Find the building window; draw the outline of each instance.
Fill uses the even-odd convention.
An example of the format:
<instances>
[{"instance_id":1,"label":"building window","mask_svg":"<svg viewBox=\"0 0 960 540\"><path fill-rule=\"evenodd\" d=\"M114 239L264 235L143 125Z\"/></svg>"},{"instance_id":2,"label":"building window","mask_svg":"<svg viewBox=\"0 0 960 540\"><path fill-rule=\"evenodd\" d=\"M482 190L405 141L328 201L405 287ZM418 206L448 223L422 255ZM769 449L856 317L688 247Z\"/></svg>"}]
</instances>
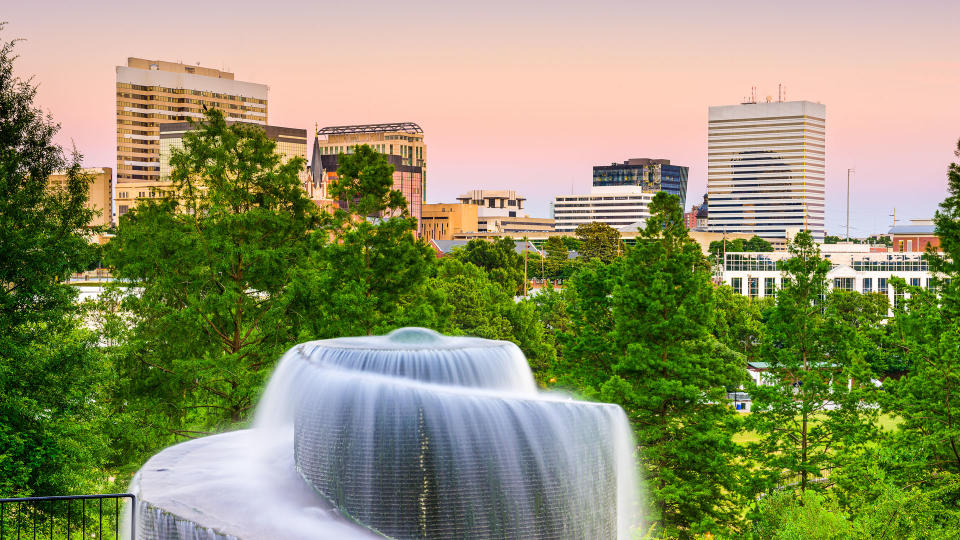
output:
<instances>
[{"instance_id":1,"label":"building window","mask_svg":"<svg viewBox=\"0 0 960 540\"><path fill-rule=\"evenodd\" d=\"M888 292L887 278L878 278L878 292L879 292L883 294L887 294Z\"/></svg>"},{"instance_id":2,"label":"building window","mask_svg":"<svg viewBox=\"0 0 960 540\"><path fill-rule=\"evenodd\" d=\"M899 240L898 243L898 251L903 252L904 250L904 242L903 240Z\"/></svg>"},{"instance_id":3,"label":"building window","mask_svg":"<svg viewBox=\"0 0 960 540\"><path fill-rule=\"evenodd\" d=\"M731 278L731 286L737 294L742 294L742 278Z\"/></svg>"},{"instance_id":4,"label":"building window","mask_svg":"<svg viewBox=\"0 0 960 540\"><path fill-rule=\"evenodd\" d=\"M902 288L898 290L894 288L894 308L899 310L904 308L905 294Z\"/></svg>"},{"instance_id":5,"label":"building window","mask_svg":"<svg viewBox=\"0 0 960 540\"><path fill-rule=\"evenodd\" d=\"M764 283L764 296L774 296L776 288L775 278L765 278Z\"/></svg>"},{"instance_id":6,"label":"building window","mask_svg":"<svg viewBox=\"0 0 960 540\"><path fill-rule=\"evenodd\" d=\"M835 278L833 286L834 290L850 291L854 291L854 278Z\"/></svg>"},{"instance_id":7,"label":"building window","mask_svg":"<svg viewBox=\"0 0 960 540\"><path fill-rule=\"evenodd\" d=\"M759 294L759 278L753 277L748 278L749 297L756 298Z\"/></svg>"},{"instance_id":8,"label":"building window","mask_svg":"<svg viewBox=\"0 0 960 540\"><path fill-rule=\"evenodd\" d=\"M872 291L872 278L864 278L862 281L862 292L865 293L871 293Z\"/></svg>"},{"instance_id":9,"label":"building window","mask_svg":"<svg viewBox=\"0 0 960 540\"><path fill-rule=\"evenodd\" d=\"M921 278L910 278L910 285L916 287L920 287L921 285Z\"/></svg>"},{"instance_id":10,"label":"building window","mask_svg":"<svg viewBox=\"0 0 960 540\"><path fill-rule=\"evenodd\" d=\"M912 252L913 250L913 241L911 240L907 240L907 250L908 252Z\"/></svg>"}]
</instances>

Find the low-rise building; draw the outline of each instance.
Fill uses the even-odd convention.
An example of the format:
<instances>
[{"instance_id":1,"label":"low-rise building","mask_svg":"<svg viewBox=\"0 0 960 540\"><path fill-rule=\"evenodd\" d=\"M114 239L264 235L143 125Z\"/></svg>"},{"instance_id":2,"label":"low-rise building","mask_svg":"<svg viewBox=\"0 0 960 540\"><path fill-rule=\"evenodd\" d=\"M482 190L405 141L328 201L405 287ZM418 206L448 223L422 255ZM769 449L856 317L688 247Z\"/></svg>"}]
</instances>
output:
<instances>
[{"instance_id":1,"label":"low-rise building","mask_svg":"<svg viewBox=\"0 0 960 540\"><path fill-rule=\"evenodd\" d=\"M893 247L893 251L900 252L924 252L930 246L937 251L941 251L940 246L940 241L936 234L935 227L933 220L919 220L915 219L904 225L894 225L889 231Z\"/></svg>"},{"instance_id":2,"label":"low-rise building","mask_svg":"<svg viewBox=\"0 0 960 540\"><path fill-rule=\"evenodd\" d=\"M901 277L908 285L929 288L934 288L933 276L922 252L872 252L859 250L844 252L825 251L821 256L830 261L832 267L827 276L828 286L831 290L835 289L868 293L879 293L887 296L892 306L903 299L904 291L895 291L890 282L891 277ZM791 257L789 252L727 252L724 257L721 279L740 295L759 298L773 296L782 285L783 273L780 267L782 261Z\"/></svg>"},{"instance_id":3,"label":"low-rise building","mask_svg":"<svg viewBox=\"0 0 960 540\"><path fill-rule=\"evenodd\" d=\"M453 240L454 235L466 232L478 232L478 206L473 204L455 203L441 203L439 204L426 204L422 206L421 225L421 237L427 240Z\"/></svg>"},{"instance_id":4,"label":"low-rise building","mask_svg":"<svg viewBox=\"0 0 960 540\"><path fill-rule=\"evenodd\" d=\"M478 222L476 232L502 234L509 234L552 231L554 227L554 220L550 218L533 218L523 212L526 199L515 190L472 190L456 198L460 204L470 204L478 207Z\"/></svg>"}]
</instances>

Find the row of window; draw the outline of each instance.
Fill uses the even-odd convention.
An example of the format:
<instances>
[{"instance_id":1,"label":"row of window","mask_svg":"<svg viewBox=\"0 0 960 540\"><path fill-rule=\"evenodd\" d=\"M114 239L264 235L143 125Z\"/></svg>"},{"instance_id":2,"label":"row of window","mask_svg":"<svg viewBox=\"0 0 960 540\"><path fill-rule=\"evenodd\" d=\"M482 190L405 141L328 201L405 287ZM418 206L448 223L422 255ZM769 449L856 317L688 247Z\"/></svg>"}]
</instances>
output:
<instances>
[{"instance_id":1,"label":"row of window","mask_svg":"<svg viewBox=\"0 0 960 540\"><path fill-rule=\"evenodd\" d=\"M163 92L173 94L182 94L197 95L221 99L238 99L240 96L225 94L215 92L178 88L171 88L153 85L153 86L138 85L129 83L117 83L117 87L126 89L149 92ZM266 100L249 97L243 97L244 101L266 105Z\"/></svg>"}]
</instances>

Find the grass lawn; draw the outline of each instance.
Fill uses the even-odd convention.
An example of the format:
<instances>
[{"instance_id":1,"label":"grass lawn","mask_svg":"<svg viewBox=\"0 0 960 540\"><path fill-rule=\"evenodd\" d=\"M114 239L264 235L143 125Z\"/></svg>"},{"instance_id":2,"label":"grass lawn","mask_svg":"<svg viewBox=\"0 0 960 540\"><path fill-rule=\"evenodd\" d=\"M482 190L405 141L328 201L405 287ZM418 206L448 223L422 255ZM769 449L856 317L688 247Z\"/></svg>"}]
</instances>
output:
<instances>
[{"instance_id":1,"label":"grass lawn","mask_svg":"<svg viewBox=\"0 0 960 540\"><path fill-rule=\"evenodd\" d=\"M877 421L877 426L883 431L889 432L895 430L898 419L894 416L889 414L881 414ZM735 443L743 445L760 441L759 440L759 436L756 432L750 431L745 431L736 434L733 438ZM746 415L751 413L742 413Z\"/></svg>"}]
</instances>

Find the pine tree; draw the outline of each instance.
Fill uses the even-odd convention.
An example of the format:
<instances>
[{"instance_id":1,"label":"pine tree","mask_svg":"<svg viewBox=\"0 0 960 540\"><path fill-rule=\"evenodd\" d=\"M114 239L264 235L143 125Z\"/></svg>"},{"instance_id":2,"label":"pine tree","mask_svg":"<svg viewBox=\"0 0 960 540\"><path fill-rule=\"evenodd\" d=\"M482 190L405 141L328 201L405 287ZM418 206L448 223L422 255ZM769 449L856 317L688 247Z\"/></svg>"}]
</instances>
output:
<instances>
[{"instance_id":1,"label":"pine tree","mask_svg":"<svg viewBox=\"0 0 960 540\"><path fill-rule=\"evenodd\" d=\"M601 398L621 404L633 423L657 527L666 535L685 537L702 532L717 531L734 525L739 515L737 494L739 468L734 464L739 449L732 439L740 421L725 396L742 382L746 374L738 357L712 337L714 301L710 270L698 244L689 238L678 197L663 192L656 194L650 206L651 215L634 248L624 258L612 296L614 328L611 338L624 353L613 367L615 375L602 385Z\"/></svg>"},{"instance_id":2,"label":"pine tree","mask_svg":"<svg viewBox=\"0 0 960 540\"><path fill-rule=\"evenodd\" d=\"M935 224L943 254L930 251L925 255L937 280L938 292L907 286L903 280L892 280L893 285L898 292L906 291L908 299L897 311L891 326L896 346L901 350L907 372L897 381L885 380L882 404L886 410L902 419L892 445L901 453L909 455L911 459L900 462L897 468L903 483L932 490L940 486L953 487L940 496L955 506L960 499L957 479L960 475L960 409L956 400L960 391L960 257L960 162L953 162L948 168L948 195L936 213ZM960 142L955 155L960 159Z\"/></svg>"},{"instance_id":3,"label":"pine tree","mask_svg":"<svg viewBox=\"0 0 960 540\"><path fill-rule=\"evenodd\" d=\"M296 266L306 257L309 231L317 224L316 208L303 191L298 174L304 167L303 158L284 159L261 128L241 123L227 124L221 111L212 108L202 122L184 136L184 148L171 157L173 190L160 198L143 200L120 220L117 236L109 245L107 260L117 277L140 290L124 300L134 326L120 372L128 383L118 403L128 403L126 411L135 411L142 428L157 434L159 445L173 437L193 437L249 416L266 375L282 353L295 339L290 310L285 294Z\"/></svg>"},{"instance_id":4,"label":"pine tree","mask_svg":"<svg viewBox=\"0 0 960 540\"><path fill-rule=\"evenodd\" d=\"M15 41L0 43L0 492L6 496L67 494L84 489L106 454L106 442L99 428L103 419L99 389L105 370L96 348L96 336L83 328L74 289L62 281L95 261L94 250L86 238L92 213L85 206L90 179L81 173L78 155L70 162L52 139L60 127L33 104L37 89L14 74ZM67 169L67 185L62 189L48 189L48 178L55 171Z\"/></svg>"},{"instance_id":5,"label":"pine tree","mask_svg":"<svg viewBox=\"0 0 960 540\"><path fill-rule=\"evenodd\" d=\"M844 323L826 306L828 261L820 257L818 249L809 232L801 232L790 246L791 258L782 261L783 283L765 326L761 356L770 365L761 384L750 389L753 402L747 425L759 434L760 440L750 446L750 453L757 468L753 488L755 492L768 492L778 486L794 487L804 492L816 482L822 486L828 485L829 475L863 446L874 432L875 408L870 405L872 390L871 373L865 362L853 326Z\"/></svg>"}]
</instances>

